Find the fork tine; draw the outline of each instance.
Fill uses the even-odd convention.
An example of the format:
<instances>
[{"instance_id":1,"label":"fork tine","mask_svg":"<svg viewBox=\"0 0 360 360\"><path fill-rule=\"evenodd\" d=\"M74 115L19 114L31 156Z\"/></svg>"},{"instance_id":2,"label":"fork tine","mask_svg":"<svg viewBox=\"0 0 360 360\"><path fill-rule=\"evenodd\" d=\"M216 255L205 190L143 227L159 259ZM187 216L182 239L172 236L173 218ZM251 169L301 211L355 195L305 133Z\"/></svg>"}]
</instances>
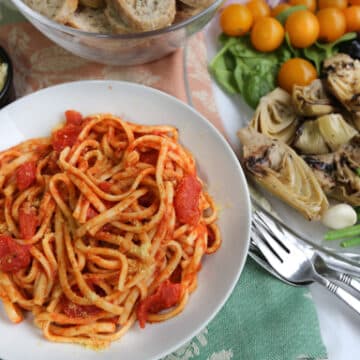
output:
<instances>
[{"instance_id":1,"label":"fork tine","mask_svg":"<svg viewBox=\"0 0 360 360\"><path fill-rule=\"evenodd\" d=\"M289 230L282 226L281 223L276 223L276 221L263 212L259 210L256 215L257 223L261 223L264 228L267 229L270 234L272 234L272 237L276 239L282 246L290 251L297 251L301 245L301 240L293 233ZM291 238L292 241L286 241L286 239Z\"/></svg>"},{"instance_id":2,"label":"fork tine","mask_svg":"<svg viewBox=\"0 0 360 360\"><path fill-rule=\"evenodd\" d=\"M270 217L264 212L260 210L257 210L253 215L256 220L262 222L262 224L266 226L270 232L272 232L276 238L280 238L284 236L284 228L281 227L274 219Z\"/></svg>"},{"instance_id":3,"label":"fork tine","mask_svg":"<svg viewBox=\"0 0 360 360\"><path fill-rule=\"evenodd\" d=\"M281 239L287 238L291 238L292 241L299 245L303 241L293 230L292 232L290 228L285 227L281 221L281 220L276 221L275 219L271 217L263 211L259 211L258 217L262 220L265 225L269 224L267 227L273 232L276 238ZM286 244L287 247L291 247L291 243L290 245L288 241Z\"/></svg>"},{"instance_id":4,"label":"fork tine","mask_svg":"<svg viewBox=\"0 0 360 360\"><path fill-rule=\"evenodd\" d=\"M280 259L274 254L267 243L262 239L261 234L257 233L256 238L256 244L263 255L272 267L276 270L280 267L281 263Z\"/></svg>"},{"instance_id":5,"label":"fork tine","mask_svg":"<svg viewBox=\"0 0 360 360\"><path fill-rule=\"evenodd\" d=\"M261 235L261 236L268 244L271 249L278 255L280 259L282 259L287 255L288 251L285 250L284 247L287 248L287 246L279 239L281 238L275 239L275 237L274 236L262 222L255 222L254 220L253 225L258 231ZM279 245L283 243L283 246Z\"/></svg>"},{"instance_id":6,"label":"fork tine","mask_svg":"<svg viewBox=\"0 0 360 360\"><path fill-rule=\"evenodd\" d=\"M256 207L256 215L258 219L262 219L265 224L272 224L281 232L275 231L277 237L281 238L285 237L289 237L297 243L302 242L309 244L308 240L284 223L282 219L276 217L276 216L264 209L257 203ZM310 245L314 247L314 243Z\"/></svg>"}]
</instances>

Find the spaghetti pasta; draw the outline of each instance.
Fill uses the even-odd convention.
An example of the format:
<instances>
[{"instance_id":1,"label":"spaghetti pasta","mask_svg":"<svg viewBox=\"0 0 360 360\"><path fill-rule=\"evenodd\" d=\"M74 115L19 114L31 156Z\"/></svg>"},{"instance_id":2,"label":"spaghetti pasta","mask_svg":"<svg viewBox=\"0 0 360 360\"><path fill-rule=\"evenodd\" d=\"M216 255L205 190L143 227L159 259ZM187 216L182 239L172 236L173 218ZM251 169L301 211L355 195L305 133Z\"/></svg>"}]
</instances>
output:
<instances>
[{"instance_id":1,"label":"spaghetti pasta","mask_svg":"<svg viewBox=\"0 0 360 360\"><path fill-rule=\"evenodd\" d=\"M170 126L148 126L131 123L109 114L98 114L83 118L77 111L66 111L66 124L53 132L50 138L29 140L0 153L0 297L8 317L15 323L23 321L23 311L32 311L35 323L49 341L77 343L101 349L119 338L138 320L142 328L148 322L161 322L178 314L185 308L190 293L196 289L198 272L204 255L213 253L220 247L221 237L216 223L217 215L215 205L196 173L195 161L189 151L179 144L178 131Z\"/></svg>"}]
</instances>

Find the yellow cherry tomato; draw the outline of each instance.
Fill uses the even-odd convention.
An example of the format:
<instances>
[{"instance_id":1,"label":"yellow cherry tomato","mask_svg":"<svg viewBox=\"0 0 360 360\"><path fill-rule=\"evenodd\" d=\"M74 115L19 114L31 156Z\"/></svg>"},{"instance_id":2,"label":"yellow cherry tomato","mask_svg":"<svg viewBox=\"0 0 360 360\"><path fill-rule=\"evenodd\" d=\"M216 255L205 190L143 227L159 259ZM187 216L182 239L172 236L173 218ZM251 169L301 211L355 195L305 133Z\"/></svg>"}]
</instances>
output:
<instances>
[{"instance_id":1,"label":"yellow cherry tomato","mask_svg":"<svg viewBox=\"0 0 360 360\"><path fill-rule=\"evenodd\" d=\"M288 34L291 43L294 47L301 48L305 48L310 46L317 40L319 33L319 22L317 18L311 11L307 10L301 10L293 13L286 19L285 29Z\"/></svg>"},{"instance_id":2,"label":"yellow cherry tomato","mask_svg":"<svg viewBox=\"0 0 360 360\"><path fill-rule=\"evenodd\" d=\"M316 0L291 0L289 1L290 5L294 6L301 5L305 5L311 12L315 12L316 8Z\"/></svg>"},{"instance_id":3,"label":"yellow cherry tomato","mask_svg":"<svg viewBox=\"0 0 360 360\"><path fill-rule=\"evenodd\" d=\"M265 52L269 52L274 50L278 48L282 43L285 35L284 29L280 22L276 19L271 17L262 17L257 20L253 26L251 32L251 41L253 46L259 51Z\"/></svg>"},{"instance_id":4,"label":"yellow cherry tomato","mask_svg":"<svg viewBox=\"0 0 360 360\"><path fill-rule=\"evenodd\" d=\"M356 5L355 6L351 6L343 10L345 16L346 24L346 31L349 32L354 32L352 31L359 32L360 30L360 6Z\"/></svg>"},{"instance_id":5,"label":"yellow cherry tomato","mask_svg":"<svg viewBox=\"0 0 360 360\"><path fill-rule=\"evenodd\" d=\"M237 4L231 4L225 8L222 12L220 16L220 24L222 29L224 33L230 36L241 36L249 31L253 23L253 16L249 9L245 5Z\"/></svg>"},{"instance_id":6,"label":"yellow cherry tomato","mask_svg":"<svg viewBox=\"0 0 360 360\"><path fill-rule=\"evenodd\" d=\"M263 0L250 0L246 5L247 7L251 12L255 22L258 18L262 17L269 16L271 11L269 5Z\"/></svg>"},{"instance_id":7,"label":"yellow cherry tomato","mask_svg":"<svg viewBox=\"0 0 360 360\"><path fill-rule=\"evenodd\" d=\"M337 8L326 8L321 10L317 13L317 17L320 25L319 40L326 42L332 42L336 40L346 33L346 20L343 11Z\"/></svg>"},{"instance_id":8,"label":"yellow cherry tomato","mask_svg":"<svg viewBox=\"0 0 360 360\"><path fill-rule=\"evenodd\" d=\"M280 3L280 4L274 7L271 11L271 16L274 17L275 17L282 12L287 9L291 7L289 4L285 3Z\"/></svg>"},{"instance_id":9,"label":"yellow cherry tomato","mask_svg":"<svg viewBox=\"0 0 360 360\"><path fill-rule=\"evenodd\" d=\"M318 3L318 4L319 9L330 8L328 7L335 8L344 9L347 7L348 3L348 1L346 0L319 0Z\"/></svg>"},{"instance_id":10,"label":"yellow cherry tomato","mask_svg":"<svg viewBox=\"0 0 360 360\"><path fill-rule=\"evenodd\" d=\"M304 86L308 85L317 78L317 72L314 66L308 61L301 58L292 58L284 63L281 67L278 74L278 85L285 90L290 93L291 93L294 85L299 85Z\"/></svg>"}]
</instances>

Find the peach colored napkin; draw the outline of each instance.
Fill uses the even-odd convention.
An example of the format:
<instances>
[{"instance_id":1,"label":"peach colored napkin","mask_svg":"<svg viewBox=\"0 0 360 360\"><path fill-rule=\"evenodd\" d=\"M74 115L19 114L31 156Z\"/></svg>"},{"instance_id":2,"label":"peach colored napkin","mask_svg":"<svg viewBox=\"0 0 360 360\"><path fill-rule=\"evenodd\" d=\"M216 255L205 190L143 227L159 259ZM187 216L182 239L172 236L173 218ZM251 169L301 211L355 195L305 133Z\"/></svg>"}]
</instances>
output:
<instances>
[{"instance_id":1,"label":"peach colored napkin","mask_svg":"<svg viewBox=\"0 0 360 360\"><path fill-rule=\"evenodd\" d=\"M198 34L188 41L187 51L181 49L162 59L148 64L128 67L111 66L94 63L75 56L50 41L30 24L26 22L18 22L2 26L0 33L0 45L4 46L13 61L15 80L15 89L18 97L33 92L38 89L65 82L89 79L105 79L130 81L153 87L170 94L185 102L191 101L194 107L215 125L222 132L223 127L217 112L212 92L210 76L207 69L207 60L205 43L202 34Z\"/></svg>"}]
</instances>

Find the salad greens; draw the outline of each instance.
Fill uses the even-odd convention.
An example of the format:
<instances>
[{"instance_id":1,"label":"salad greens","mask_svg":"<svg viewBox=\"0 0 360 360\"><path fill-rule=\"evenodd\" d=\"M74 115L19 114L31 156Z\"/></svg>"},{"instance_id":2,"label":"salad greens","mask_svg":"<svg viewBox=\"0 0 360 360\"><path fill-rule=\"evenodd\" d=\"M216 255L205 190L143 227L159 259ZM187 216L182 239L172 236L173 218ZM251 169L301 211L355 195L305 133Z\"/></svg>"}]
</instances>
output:
<instances>
[{"instance_id":1,"label":"salad greens","mask_svg":"<svg viewBox=\"0 0 360 360\"><path fill-rule=\"evenodd\" d=\"M210 71L215 77L218 83L230 94L240 93L248 104L253 108L257 106L261 97L273 90L276 86L276 77L281 64L292 57L292 53L289 49L286 43L273 52L267 53L259 52L252 47L249 36L237 37L230 37L223 34L220 37L221 49L210 64Z\"/></svg>"},{"instance_id":2,"label":"salad greens","mask_svg":"<svg viewBox=\"0 0 360 360\"><path fill-rule=\"evenodd\" d=\"M319 74L321 73L321 65L324 60L333 56L339 52L338 45L345 42L355 39L357 37L356 33L352 32L351 33L347 33L335 41L331 43L324 44L317 42L310 47L303 49L303 57L313 62Z\"/></svg>"},{"instance_id":3,"label":"salad greens","mask_svg":"<svg viewBox=\"0 0 360 360\"><path fill-rule=\"evenodd\" d=\"M334 42L325 44L317 42L309 48L302 49L293 48L286 33L284 43L275 51L266 53L257 51L251 44L250 36L246 35L241 37L233 37L221 34L219 38L221 48L210 64L209 69L221 87L227 92L232 95L238 93L242 95L248 105L255 109L260 101L261 97L272 91L276 87L278 71L283 63L291 58L300 57L311 61L314 65L320 77L321 74L321 67L324 60L338 53L338 46L339 44L356 38L356 33L348 33L343 36ZM291 13L302 9L302 5L285 10L277 16L284 22Z\"/></svg>"},{"instance_id":4,"label":"salad greens","mask_svg":"<svg viewBox=\"0 0 360 360\"><path fill-rule=\"evenodd\" d=\"M277 15L276 18L282 25L285 25L285 23L288 17L293 13L300 10L307 10L307 7L304 5L298 5L296 6L291 6L290 8L286 9Z\"/></svg>"}]
</instances>

